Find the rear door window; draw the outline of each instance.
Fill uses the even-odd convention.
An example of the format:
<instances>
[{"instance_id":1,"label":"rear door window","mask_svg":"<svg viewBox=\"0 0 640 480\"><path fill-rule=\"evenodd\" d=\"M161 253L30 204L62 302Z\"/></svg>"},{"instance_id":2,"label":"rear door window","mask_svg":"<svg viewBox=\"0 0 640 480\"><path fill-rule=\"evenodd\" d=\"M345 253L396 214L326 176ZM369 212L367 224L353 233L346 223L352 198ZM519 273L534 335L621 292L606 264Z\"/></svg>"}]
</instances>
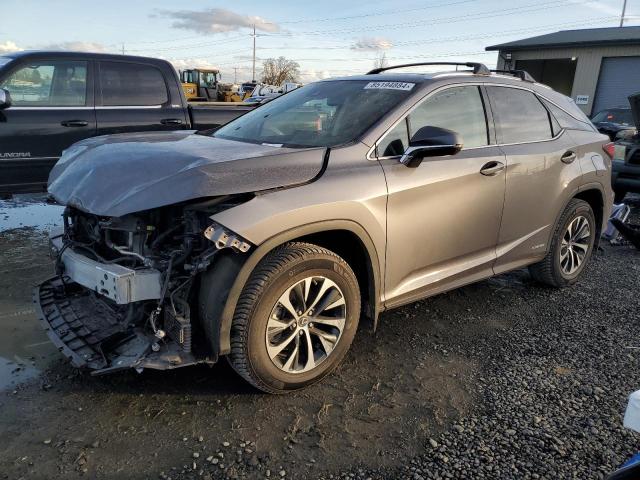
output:
<instances>
[{"instance_id":1,"label":"rear door window","mask_svg":"<svg viewBox=\"0 0 640 480\"><path fill-rule=\"evenodd\" d=\"M102 105L107 106L153 106L165 104L169 101L167 87L162 72L154 66L124 62L114 62L102 61L100 65L100 81L102 97Z\"/></svg>"},{"instance_id":2,"label":"rear door window","mask_svg":"<svg viewBox=\"0 0 640 480\"><path fill-rule=\"evenodd\" d=\"M85 106L87 102L87 61L65 61L58 61L35 62L18 68L8 75L0 84L0 88L6 89L10 92L14 106L48 107L71 106Z\"/></svg>"},{"instance_id":3,"label":"rear door window","mask_svg":"<svg viewBox=\"0 0 640 480\"><path fill-rule=\"evenodd\" d=\"M496 122L496 126L500 144L508 144L541 141L553 138L551 119L549 113L535 94L527 90L505 87L489 86L487 88Z\"/></svg>"},{"instance_id":4,"label":"rear door window","mask_svg":"<svg viewBox=\"0 0 640 480\"><path fill-rule=\"evenodd\" d=\"M445 128L456 132L462 136L464 148L470 148L488 145L488 137L486 115L479 87L475 86L456 86L458 87L447 88L433 95L420 104L409 116L409 133L412 137L421 127L430 126Z\"/></svg>"}]
</instances>

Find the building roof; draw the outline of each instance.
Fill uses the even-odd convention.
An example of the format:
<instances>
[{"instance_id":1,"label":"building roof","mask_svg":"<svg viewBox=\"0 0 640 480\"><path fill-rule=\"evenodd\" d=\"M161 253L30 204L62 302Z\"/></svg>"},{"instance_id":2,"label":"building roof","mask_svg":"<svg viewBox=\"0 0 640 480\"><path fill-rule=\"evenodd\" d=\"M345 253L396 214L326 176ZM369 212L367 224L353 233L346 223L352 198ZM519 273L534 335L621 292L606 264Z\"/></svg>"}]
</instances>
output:
<instances>
[{"instance_id":1,"label":"building roof","mask_svg":"<svg viewBox=\"0 0 640 480\"><path fill-rule=\"evenodd\" d=\"M537 36L515 41L486 47L486 51L493 51L498 50L507 51L526 50L543 48L576 47L610 46L613 45L640 45L640 26L595 28L590 29L568 30Z\"/></svg>"}]
</instances>

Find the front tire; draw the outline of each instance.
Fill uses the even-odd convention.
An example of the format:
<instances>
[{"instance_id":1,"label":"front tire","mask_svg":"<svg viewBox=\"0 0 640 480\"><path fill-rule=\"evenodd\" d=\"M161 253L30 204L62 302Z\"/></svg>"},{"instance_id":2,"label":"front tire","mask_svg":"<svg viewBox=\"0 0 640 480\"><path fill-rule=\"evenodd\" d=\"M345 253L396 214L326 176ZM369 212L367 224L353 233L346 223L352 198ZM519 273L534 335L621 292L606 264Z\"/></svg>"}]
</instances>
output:
<instances>
[{"instance_id":1,"label":"front tire","mask_svg":"<svg viewBox=\"0 0 640 480\"><path fill-rule=\"evenodd\" d=\"M540 262L530 266L529 271L534 279L547 285L559 288L574 284L582 274L592 254L596 233L596 225L594 213L590 205L585 201L578 199L572 199L561 216L559 220L553 235L550 248L545 258Z\"/></svg>"},{"instance_id":2,"label":"front tire","mask_svg":"<svg viewBox=\"0 0 640 480\"><path fill-rule=\"evenodd\" d=\"M257 388L269 393L284 393L303 388L320 380L334 369L344 357L355 335L360 315L360 292L356 277L349 265L335 253L312 244L295 242L276 248L259 263L244 287L238 302L232 324L230 363L239 374Z\"/></svg>"}]
</instances>

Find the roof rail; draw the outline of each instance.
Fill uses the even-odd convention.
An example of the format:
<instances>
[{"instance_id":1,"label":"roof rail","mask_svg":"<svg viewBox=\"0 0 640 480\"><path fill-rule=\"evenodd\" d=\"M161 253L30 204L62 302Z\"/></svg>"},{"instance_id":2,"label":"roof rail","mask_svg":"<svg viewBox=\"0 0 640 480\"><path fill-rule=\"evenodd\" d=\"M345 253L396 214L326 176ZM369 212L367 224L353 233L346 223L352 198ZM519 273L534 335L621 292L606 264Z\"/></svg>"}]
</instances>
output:
<instances>
[{"instance_id":1,"label":"roof rail","mask_svg":"<svg viewBox=\"0 0 640 480\"><path fill-rule=\"evenodd\" d=\"M452 65L459 66L465 66L473 69L474 74L486 75L490 75L490 70L485 65L481 63L469 62L464 63L452 62L421 62L419 63L414 63L398 65L393 66L376 68L368 72L367 71L367 75L376 74L389 70L407 67L422 66Z\"/></svg>"},{"instance_id":2,"label":"roof rail","mask_svg":"<svg viewBox=\"0 0 640 480\"><path fill-rule=\"evenodd\" d=\"M491 70L492 73L509 74L517 77L524 81L532 83L536 83L536 81L527 71L523 70Z\"/></svg>"}]
</instances>

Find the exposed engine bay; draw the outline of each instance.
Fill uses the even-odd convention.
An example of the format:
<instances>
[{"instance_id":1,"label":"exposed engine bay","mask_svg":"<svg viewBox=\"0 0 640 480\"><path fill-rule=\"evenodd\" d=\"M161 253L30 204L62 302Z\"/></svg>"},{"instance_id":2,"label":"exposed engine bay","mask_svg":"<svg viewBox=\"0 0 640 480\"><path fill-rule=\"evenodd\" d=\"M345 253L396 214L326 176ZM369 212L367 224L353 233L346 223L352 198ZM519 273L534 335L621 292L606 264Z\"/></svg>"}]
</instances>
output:
<instances>
[{"instance_id":1,"label":"exposed engine bay","mask_svg":"<svg viewBox=\"0 0 640 480\"><path fill-rule=\"evenodd\" d=\"M211 345L198 318L197 297L201 273L211 268L222 249L240 255L247 253L253 245L211 220L211 215L249 200L253 194L217 197L206 201L179 204L118 217L101 217L68 206L64 213L64 228L51 234L51 255L55 262L56 276L42 284L36 291L42 321L50 338L75 366L89 368L94 375L134 367L139 371L145 368L168 369L199 363L213 363Z\"/></svg>"}]
</instances>

